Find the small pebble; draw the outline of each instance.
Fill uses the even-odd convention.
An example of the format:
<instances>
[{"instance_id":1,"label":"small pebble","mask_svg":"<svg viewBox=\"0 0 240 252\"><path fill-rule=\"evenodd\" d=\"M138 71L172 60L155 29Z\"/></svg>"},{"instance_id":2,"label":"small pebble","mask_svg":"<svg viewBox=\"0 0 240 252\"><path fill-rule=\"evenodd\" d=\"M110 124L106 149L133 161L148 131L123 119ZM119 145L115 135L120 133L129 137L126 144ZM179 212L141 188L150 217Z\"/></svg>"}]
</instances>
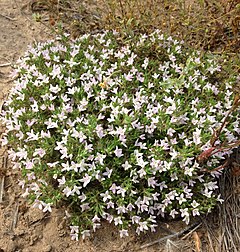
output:
<instances>
[{"instance_id":1,"label":"small pebble","mask_svg":"<svg viewBox=\"0 0 240 252\"><path fill-rule=\"evenodd\" d=\"M14 241L10 240L7 247L7 252L15 252L17 248L17 243Z\"/></svg>"},{"instance_id":2,"label":"small pebble","mask_svg":"<svg viewBox=\"0 0 240 252\"><path fill-rule=\"evenodd\" d=\"M45 246L42 250L42 252L50 252L52 250L52 246L50 245Z\"/></svg>"}]
</instances>

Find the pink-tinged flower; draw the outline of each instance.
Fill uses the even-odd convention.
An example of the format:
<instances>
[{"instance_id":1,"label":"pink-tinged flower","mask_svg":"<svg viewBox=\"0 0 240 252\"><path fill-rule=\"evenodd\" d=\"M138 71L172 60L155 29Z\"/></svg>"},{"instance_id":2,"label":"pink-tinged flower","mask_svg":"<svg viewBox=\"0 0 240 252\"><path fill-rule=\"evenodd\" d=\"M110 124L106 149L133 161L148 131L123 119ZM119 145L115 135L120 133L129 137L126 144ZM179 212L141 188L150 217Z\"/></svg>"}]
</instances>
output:
<instances>
[{"instance_id":1,"label":"pink-tinged flower","mask_svg":"<svg viewBox=\"0 0 240 252\"><path fill-rule=\"evenodd\" d=\"M180 209L181 215L181 217L184 217L189 216L188 208L183 208L185 209Z\"/></svg>"},{"instance_id":2,"label":"pink-tinged flower","mask_svg":"<svg viewBox=\"0 0 240 252\"><path fill-rule=\"evenodd\" d=\"M120 236L122 238L126 236L129 236L128 231L129 230L123 229L121 230L119 230Z\"/></svg>"},{"instance_id":3,"label":"pink-tinged flower","mask_svg":"<svg viewBox=\"0 0 240 252\"><path fill-rule=\"evenodd\" d=\"M148 186L154 188L156 188L154 187L158 184L157 183L155 179L155 177L150 177L152 178L148 178Z\"/></svg>"},{"instance_id":4,"label":"pink-tinged flower","mask_svg":"<svg viewBox=\"0 0 240 252\"><path fill-rule=\"evenodd\" d=\"M73 195L73 193L70 187L67 186L67 187L63 189L63 193L67 196L65 197L70 197L68 196Z\"/></svg>"},{"instance_id":5,"label":"pink-tinged flower","mask_svg":"<svg viewBox=\"0 0 240 252\"><path fill-rule=\"evenodd\" d=\"M193 176L194 168L195 167L190 167L186 166L184 169L184 174L190 176L190 177Z\"/></svg>"},{"instance_id":6,"label":"pink-tinged flower","mask_svg":"<svg viewBox=\"0 0 240 252\"><path fill-rule=\"evenodd\" d=\"M108 201L110 202L107 202L107 209L111 208L114 209L114 203L112 201Z\"/></svg>"},{"instance_id":7,"label":"pink-tinged flower","mask_svg":"<svg viewBox=\"0 0 240 252\"><path fill-rule=\"evenodd\" d=\"M115 226L123 224L121 217L116 217L115 219L114 217L114 222Z\"/></svg>"},{"instance_id":8,"label":"pink-tinged flower","mask_svg":"<svg viewBox=\"0 0 240 252\"><path fill-rule=\"evenodd\" d=\"M101 221L99 217L96 215L92 218L92 222L100 222Z\"/></svg>"},{"instance_id":9,"label":"pink-tinged flower","mask_svg":"<svg viewBox=\"0 0 240 252\"><path fill-rule=\"evenodd\" d=\"M42 210L43 208L43 203L42 205L43 202L37 199L36 199L32 205L33 208L39 208L37 209Z\"/></svg>"},{"instance_id":10,"label":"pink-tinged flower","mask_svg":"<svg viewBox=\"0 0 240 252\"><path fill-rule=\"evenodd\" d=\"M83 193L79 196L78 197L81 201L82 202L86 200L87 198L85 194Z\"/></svg>"},{"instance_id":11,"label":"pink-tinged flower","mask_svg":"<svg viewBox=\"0 0 240 252\"><path fill-rule=\"evenodd\" d=\"M117 145L116 148L114 152L114 155L115 153L116 157L120 157L123 156L122 151L122 149L119 149Z\"/></svg>"},{"instance_id":12,"label":"pink-tinged flower","mask_svg":"<svg viewBox=\"0 0 240 252\"><path fill-rule=\"evenodd\" d=\"M136 77L139 82L143 83L144 81L144 77L142 73L138 73Z\"/></svg>"},{"instance_id":13,"label":"pink-tinged flower","mask_svg":"<svg viewBox=\"0 0 240 252\"><path fill-rule=\"evenodd\" d=\"M129 73L128 74L124 74L124 78L128 81L132 81L133 79L133 75Z\"/></svg>"},{"instance_id":14,"label":"pink-tinged flower","mask_svg":"<svg viewBox=\"0 0 240 252\"><path fill-rule=\"evenodd\" d=\"M30 181L36 179L36 177L34 173L35 172L32 172L27 174L28 181Z\"/></svg>"},{"instance_id":15,"label":"pink-tinged flower","mask_svg":"<svg viewBox=\"0 0 240 252\"><path fill-rule=\"evenodd\" d=\"M37 156L37 155L41 157L41 159L44 155L45 157L46 151L44 149L40 148L36 149L35 148L35 153L34 151L33 156Z\"/></svg>"},{"instance_id":16,"label":"pink-tinged flower","mask_svg":"<svg viewBox=\"0 0 240 252\"><path fill-rule=\"evenodd\" d=\"M53 79L60 76L61 72L61 70L60 66L54 64L53 67L52 72L48 75L51 75Z\"/></svg>"},{"instance_id":17,"label":"pink-tinged flower","mask_svg":"<svg viewBox=\"0 0 240 252\"><path fill-rule=\"evenodd\" d=\"M138 223L139 225L138 229L139 227L139 231L143 232L144 230L148 230L149 229L146 221L141 222Z\"/></svg>"},{"instance_id":18,"label":"pink-tinged flower","mask_svg":"<svg viewBox=\"0 0 240 252\"><path fill-rule=\"evenodd\" d=\"M117 187L115 183L113 183L111 187L110 186L110 190L113 191L111 192L115 194L117 189L118 189L118 185Z\"/></svg>"},{"instance_id":19,"label":"pink-tinged flower","mask_svg":"<svg viewBox=\"0 0 240 252\"><path fill-rule=\"evenodd\" d=\"M17 156L19 159L20 160L26 160L28 155L28 152L23 148L18 148L18 151L13 153L9 153L11 158L12 155L10 154L16 154L13 156ZM12 160L14 161L13 157Z\"/></svg>"},{"instance_id":20,"label":"pink-tinged flower","mask_svg":"<svg viewBox=\"0 0 240 252\"><path fill-rule=\"evenodd\" d=\"M86 175L81 179L78 181L83 182L83 187L86 187L90 182L92 178L93 177L88 175L88 174L84 174Z\"/></svg>"},{"instance_id":21,"label":"pink-tinged flower","mask_svg":"<svg viewBox=\"0 0 240 252\"><path fill-rule=\"evenodd\" d=\"M72 233L79 233L79 226L70 226L71 232Z\"/></svg>"},{"instance_id":22,"label":"pink-tinged flower","mask_svg":"<svg viewBox=\"0 0 240 252\"><path fill-rule=\"evenodd\" d=\"M194 216L198 215L199 216L200 215L199 211L200 210L196 208L192 210L192 215Z\"/></svg>"},{"instance_id":23,"label":"pink-tinged flower","mask_svg":"<svg viewBox=\"0 0 240 252\"><path fill-rule=\"evenodd\" d=\"M23 198L27 198L28 197L30 193L29 192L30 189L28 188L26 188L24 193L21 195Z\"/></svg>"},{"instance_id":24,"label":"pink-tinged flower","mask_svg":"<svg viewBox=\"0 0 240 252\"><path fill-rule=\"evenodd\" d=\"M71 240L75 240L78 241L79 239L79 226L70 226L71 231L70 236L71 236Z\"/></svg>"},{"instance_id":25,"label":"pink-tinged flower","mask_svg":"<svg viewBox=\"0 0 240 252\"><path fill-rule=\"evenodd\" d=\"M127 210L124 206L120 206L116 208L117 212L117 214L126 213L127 211Z\"/></svg>"},{"instance_id":26,"label":"pink-tinged flower","mask_svg":"<svg viewBox=\"0 0 240 252\"><path fill-rule=\"evenodd\" d=\"M90 203L85 203L80 205L82 213L83 212L86 210L90 209L89 204Z\"/></svg>"},{"instance_id":27,"label":"pink-tinged flower","mask_svg":"<svg viewBox=\"0 0 240 252\"><path fill-rule=\"evenodd\" d=\"M63 177L61 179L57 179L58 183L59 181L59 186L64 185L66 182L65 176L61 176Z\"/></svg>"},{"instance_id":28,"label":"pink-tinged flower","mask_svg":"<svg viewBox=\"0 0 240 252\"><path fill-rule=\"evenodd\" d=\"M30 127L38 120L35 119L31 119L33 120L27 120L26 124Z\"/></svg>"},{"instance_id":29,"label":"pink-tinged flower","mask_svg":"<svg viewBox=\"0 0 240 252\"><path fill-rule=\"evenodd\" d=\"M173 218L176 218L174 217L178 214L178 210L177 212L174 208L173 211L172 209L169 215Z\"/></svg>"},{"instance_id":30,"label":"pink-tinged flower","mask_svg":"<svg viewBox=\"0 0 240 252\"><path fill-rule=\"evenodd\" d=\"M133 225L134 223L138 224L140 222L141 218L140 216L134 216L131 218Z\"/></svg>"},{"instance_id":31,"label":"pink-tinged flower","mask_svg":"<svg viewBox=\"0 0 240 252\"><path fill-rule=\"evenodd\" d=\"M96 132L97 136L101 139L102 138L106 135L104 132L103 127L101 125L97 125L96 128Z\"/></svg>"},{"instance_id":32,"label":"pink-tinged flower","mask_svg":"<svg viewBox=\"0 0 240 252\"><path fill-rule=\"evenodd\" d=\"M93 223L92 227L94 232L96 232L97 229L100 228L101 224L99 223Z\"/></svg>"},{"instance_id":33,"label":"pink-tinged flower","mask_svg":"<svg viewBox=\"0 0 240 252\"><path fill-rule=\"evenodd\" d=\"M25 168L29 170L31 170L34 166L34 165L33 161L28 160L28 161L25 162Z\"/></svg>"},{"instance_id":34,"label":"pink-tinged flower","mask_svg":"<svg viewBox=\"0 0 240 252\"><path fill-rule=\"evenodd\" d=\"M124 199L126 191L124 188L123 188L119 186L117 192L117 194L121 194L121 195Z\"/></svg>"},{"instance_id":35,"label":"pink-tinged flower","mask_svg":"<svg viewBox=\"0 0 240 252\"><path fill-rule=\"evenodd\" d=\"M145 70L146 69L149 63L149 58L145 58L144 60L144 64L143 62L142 66Z\"/></svg>"},{"instance_id":36,"label":"pink-tinged flower","mask_svg":"<svg viewBox=\"0 0 240 252\"><path fill-rule=\"evenodd\" d=\"M48 166L51 167L51 168L56 166L59 162L57 161L58 162L51 163L47 163Z\"/></svg>"},{"instance_id":37,"label":"pink-tinged flower","mask_svg":"<svg viewBox=\"0 0 240 252\"><path fill-rule=\"evenodd\" d=\"M108 169L110 168L106 167L106 172L103 173L103 176L108 176L106 177L110 178L113 171L113 169ZM103 165L103 164L102 163L102 165Z\"/></svg>"}]
</instances>

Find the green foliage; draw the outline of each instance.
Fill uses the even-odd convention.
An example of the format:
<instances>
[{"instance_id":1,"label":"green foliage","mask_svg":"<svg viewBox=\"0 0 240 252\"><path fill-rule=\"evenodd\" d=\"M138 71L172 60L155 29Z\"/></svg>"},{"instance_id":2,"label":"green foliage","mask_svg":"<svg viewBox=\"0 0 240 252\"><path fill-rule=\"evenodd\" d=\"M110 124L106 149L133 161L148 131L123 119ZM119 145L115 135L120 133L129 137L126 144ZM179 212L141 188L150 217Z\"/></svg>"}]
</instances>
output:
<instances>
[{"instance_id":1,"label":"green foliage","mask_svg":"<svg viewBox=\"0 0 240 252\"><path fill-rule=\"evenodd\" d=\"M23 180L19 182L25 191L24 196L28 197L36 208L51 212L51 207L57 204L66 204L72 217L71 236L77 240L80 234L84 237L88 236L91 230L95 231L100 226L102 219L114 223L119 229L121 237L128 235L128 228L133 225L138 233L148 230L155 230L157 216L181 217L187 224L191 217L209 212L220 198L215 192L217 185L216 179L222 172L217 170L223 159L232 153L231 148L219 149L202 162L197 159L199 155L213 147L211 141L214 131L221 126L227 112L232 108L234 96L231 88L237 76L222 77L218 57L204 54L185 47L183 43L164 35L157 31L149 35L141 34L120 36L116 31L93 35L85 35L76 40L69 39L67 35L45 43L38 44L28 50L24 57L20 60L17 72L19 76L6 104L3 114L7 129L3 144L7 144L11 147L9 154L16 167L22 170ZM229 115L228 122L215 141L215 146L220 146L222 142L235 142L239 136L239 110Z\"/></svg>"}]
</instances>

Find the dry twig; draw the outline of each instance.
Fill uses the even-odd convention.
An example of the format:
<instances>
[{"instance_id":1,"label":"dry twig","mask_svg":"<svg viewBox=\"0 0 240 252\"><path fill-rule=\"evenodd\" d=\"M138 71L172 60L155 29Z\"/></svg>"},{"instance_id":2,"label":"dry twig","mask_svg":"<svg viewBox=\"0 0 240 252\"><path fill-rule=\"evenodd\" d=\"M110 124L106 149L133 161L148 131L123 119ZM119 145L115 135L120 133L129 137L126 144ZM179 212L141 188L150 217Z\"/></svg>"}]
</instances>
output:
<instances>
[{"instance_id":1,"label":"dry twig","mask_svg":"<svg viewBox=\"0 0 240 252\"><path fill-rule=\"evenodd\" d=\"M3 63L5 64L0 64L0 67L6 67L11 65L11 63Z\"/></svg>"},{"instance_id":2,"label":"dry twig","mask_svg":"<svg viewBox=\"0 0 240 252\"><path fill-rule=\"evenodd\" d=\"M230 171L228 172L226 171L223 175L220 181L219 185L221 194L224 200L223 205L219 209L219 224L222 236L222 238L219 242L219 249L224 252L230 251L238 252L240 247L240 220L238 216L240 212L240 195L239 188L240 176L234 176ZM239 161L239 153L237 153L238 157L237 158Z\"/></svg>"},{"instance_id":3,"label":"dry twig","mask_svg":"<svg viewBox=\"0 0 240 252\"><path fill-rule=\"evenodd\" d=\"M4 188L5 180L5 174L7 166L7 161L8 157L7 156L3 156L2 160L3 160L1 169L0 172L1 170L0 176L1 174L0 185L0 203L4 202L3 201Z\"/></svg>"},{"instance_id":4,"label":"dry twig","mask_svg":"<svg viewBox=\"0 0 240 252\"><path fill-rule=\"evenodd\" d=\"M0 17L1 16L11 21L16 21L16 19L14 18L9 17L9 16L4 15L0 13Z\"/></svg>"},{"instance_id":5,"label":"dry twig","mask_svg":"<svg viewBox=\"0 0 240 252\"><path fill-rule=\"evenodd\" d=\"M158 243L160 243L166 240L180 237L181 236L190 230L194 228L194 229L199 227L202 224L198 222L195 223L178 232L161 238L152 242L149 243L141 246L140 249L143 249L154 245Z\"/></svg>"},{"instance_id":6,"label":"dry twig","mask_svg":"<svg viewBox=\"0 0 240 252\"><path fill-rule=\"evenodd\" d=\"M195 242L196 252L201 252L201 241L197 232L195 230L193 233L193 237Z\"/></svg>"},{"instance_id":7,"label":"dry twig","mask_svg":"<svg viewBox=\"0 0 240 252\"><path fill-rule=\"evenodd\" d=\"M0 180L0 203L4 202L3 201L4 187L5 180L5 176L2 176Z\"/></svg>"},{"instance_id":8,"label":"dry twig","mask_svg":"<svg viewBox=\"0 0 240 252\"><path fill-rule=\"evenodd\" d=\"M19 204L17 201L16 205L15 210L14 212L12 221L10 231L11 231L15 230L13 229L16 228L18 219L19 209Z\"/></svg>"}]
</instances>

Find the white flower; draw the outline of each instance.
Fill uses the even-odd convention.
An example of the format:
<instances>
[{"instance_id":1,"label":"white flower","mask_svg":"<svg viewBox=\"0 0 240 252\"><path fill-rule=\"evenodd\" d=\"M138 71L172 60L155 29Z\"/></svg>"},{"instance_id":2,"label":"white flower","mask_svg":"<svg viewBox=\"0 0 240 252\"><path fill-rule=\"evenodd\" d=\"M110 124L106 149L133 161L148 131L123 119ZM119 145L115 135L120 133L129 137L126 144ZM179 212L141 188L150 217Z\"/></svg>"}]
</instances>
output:
<instances>
[{"instance_id":1,"label":"white flower","mask_svg":"<svg viewBox=\"0 0 240 252\"><path fill-rule=\"evenodd\" d=\"M90 230L85 230L81 232L82 238L85 239L85 238L90 236Z\"/></svg>"},{"instance_id":2,"label":"white flower","mask_svg":"<svg viewBox=\"0 0 240 252\"><path fill-rule=\"evenodd\" d=\"M39 132L35 133L34 132L32 128L30 132L26 132L26 135L29 137L25 140L30 141L37 141L39 138Z\"/></svg>"},{"instance_id":3,"label":"white flower","mask_svg":"<svg viewBox=\"0 0 240 252\"><path fill-rule=\"evenodd\" d=\"M198 129L198 127L194 133L193 131L193 142L197 145L201 143L201 129Z\"/></svg>"},{"instance_id":4,"label":"white flower","mask_svg":"<svg viewBox=\"0 0 240 252\"><path fill-rule=\"evenodd\" d=\"M123 229L121 230L119 230L120 236L122 238L125 236L129 236L128 231L129 230Z\"/></svg>"},{"instance_id":5,"label":"white flower","mask_svg":"<svg viewBox=\"0 0 240 252\"><path fill-rule=\"evenodd\" d=\"M73 195L73 193L70 187L69 188L68 186L64 188L63 191L63 193L67 196L65 197L70 197L68 196Z\"/></svg>"},{"instance_id":6,"label":"white flower","mask_svg":"<svg viewBox=\"0 0 240 252\"><path fill-rule=\"evenodd\" d=\"M52 121L52 118L48 118L50 119L44 123L47 125L47 129L58 128L58 124L56 120L56 122Z\"/></svg>"},{"instance_id":7,"label":"white flower","mask_svg":"<svg viewBox=\"0 0 240 252\"><path fill-rule=\"evenodd\" d=\"M43 208L43 203L42 205L43 202L37 199L36 199L33 204L32 207L35 208L39 208L37 209L42 210Z\"/></svg>"},{"instance_id":8,"label":"white flower","mask_svg":"<svg viewBox=\"0 0 240 252\"><path fill-rule=\"evenodd\" d=\"M1 139L0 140L2 144L2 146L4 146L8 144L8 140L7 137L5 137Z\"/></svg>"},{"instance_id":9,"label":"white flower","mask_svg":"<svg viewBox=\"0 0 240 252\"><path fill-rule=\"evenodd\" d=\"M100 195L103 199L103 202L106 202L107 200L112 198L111 194L110 196L108 189L105 193L101 193Z\"/></svg>"},{"instance_id":10,"label":"white flower","mask_svg":"<svg viewBox=\"0 0 240 252\"><path fill-rule=\"evenodd\" d=\"M172 218L176 218L174 217L178 214L178 210L177 212L174 208L173 210L171 210L170 215Z\"/></svg>"},{"instance_id":11,"label":"white flower","mask_svg":"<svg viewBox=\"0 0 240 252\"><path fill-rule=\"evenodd\" d=\"M198 203L194 200L191 204L193 208L197 208L200 204Z\"/></svg>"},{"instance_id":12,"label":"white flower","mask_svg":"<svg viewBox=\"0 0 240 252\"><path fill-rule=\"evenodd\" d=\"M89 204L87 203L82 204L80 206L83 213L84 211L90 209Z\"/></svg>"},{"instance_id":13,"label":"white flower","mask_svg":"<svg viewBox=\"0 0 240 252\"><path fill-rule=\"evenodd\" d=\"M117 194L121 194L121 195L124 199L126 191L124 188L123 188L119 186L117 192Z\"/></svg>"},{"instance_id":14,"label":"white flower","mask_svg":"<svg viewBox=\"0 0 240 252\"><path fill-rule=\"evenodd\" d=\"M63 177L61 179L57 179L58 183L59 181L59 186L64 185L66 182L65 176L61 176Z\"/></svg>"},{"instance_id":15,"label":"white flower","mask_svg":"<svg viewBox=\"0 0 240 252\"><path fill-rule=\"evenodd\" d=\"M44 204L46 203L42 202L43 207L44 207L42 211L45 212L50 211L48 212L52 212L51 205L50 203Z\"/></svg>"},{"instance_id":16,"label":"white flower","mask_svg":"<svg viewBox=\"0 0 240 252\"><path fill-rule=\"evenodd\" d=\"M54 64L53 67L52 72L49 74L51 75L53 79L57 77L59 78L61 73L61 69L60 66Z\"/></svg>"},{"instance_id":17,"label":"white flower","mask_svg":"<svg viewBox=\"0 0 240 252\"><path fill-rule=\"evenodd\" d=\"M49 89L51 92L56 94L57 93L62 89L58 86L59 85L53 86L51 83L50 85L50 89Z\"/></svg>"},{"instance_id":18,"label":"white flower","mask_svg":"<svg viewBox=\"0 0 240 252\"><path fill-rule=\"evenodd\" d=\"M183 193L181 193L179 197L176 198L179 202L180 205L183 205L181 204L187 201Z\"/></svg>"},{"instance_id":19,"label":"white flower","mask_svg":"<svg viewBox=\"0 0 240 252\"><path fill-rule=\"evenodd\" d=\"M116 217L115 219L114 217L114 222L115 226L123 224L121 217Z\"/></svg>"},{"instance_id":20,"label":"white flower","mask_svg":"<svg viewBox=\"0 0 240 252\"><path fill-rule=\"evenodd\" d=\"M124 165L123 163L122 166L124 169L125 170L127 170L133 166L131 165L130 165L128 161L125 161Z\"/></svg>"},{"instance_id":21,"label":"white flower","mask_svg":"<svg viewBox=\"0 0 240 252\"><path fill-rule=\"evenodd\" d=\"M198 215L199 217L200 214L198 209L196 208L192 210L192 215L194 216Z\"/></svg>"}]
</instances>

